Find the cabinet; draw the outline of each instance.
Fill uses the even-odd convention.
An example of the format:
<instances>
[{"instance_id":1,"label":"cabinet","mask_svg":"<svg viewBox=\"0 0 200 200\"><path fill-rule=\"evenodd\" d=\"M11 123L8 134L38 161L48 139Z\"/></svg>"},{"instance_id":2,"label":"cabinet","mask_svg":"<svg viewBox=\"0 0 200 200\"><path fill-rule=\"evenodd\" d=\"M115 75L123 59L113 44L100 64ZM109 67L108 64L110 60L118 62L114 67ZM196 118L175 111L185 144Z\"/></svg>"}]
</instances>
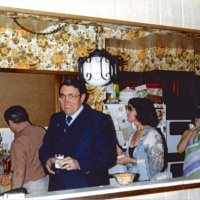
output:
<instances>
[{"instance_id":1,"label":"cabinet","mask_svg":"<svg viewBox=\"0 0 200 200\"><path fill-rule=\"evenodd\" d=\"M0 89L1 93L0 98L1 105L0 110L1 115L0 116L0 127L8 127L4 119L3 114L8 107L15 105L21 105L26 108L29 114L30 119L32 123L37 124L43 126L48 126L50 115L51 117L52 113L60 111L60 105L58 99L59 91L59 86L65 77L71 79L77 77L77 73L67 73L63 74L56 72L37 71L25 70L6 71L4 72L1 68L0 73Z\"/></svg>"},{"instance_id":2,"label":"cabinet","mask_svg":"<svg viewBox=\"0 0 200 200\"><path fill-rule=\"evenodd\" d=\"M148 72L120 72L118 82L121 90L128 86L133 87L144 84L149 83L155 83L159 84L163 91L163 98L167 108L167 119L187 119L191 118L193 111L197 105L200 105L200 77L196 76L194 72L188 72L166 71L152 71Z\"/></svg>"}]
</instances>

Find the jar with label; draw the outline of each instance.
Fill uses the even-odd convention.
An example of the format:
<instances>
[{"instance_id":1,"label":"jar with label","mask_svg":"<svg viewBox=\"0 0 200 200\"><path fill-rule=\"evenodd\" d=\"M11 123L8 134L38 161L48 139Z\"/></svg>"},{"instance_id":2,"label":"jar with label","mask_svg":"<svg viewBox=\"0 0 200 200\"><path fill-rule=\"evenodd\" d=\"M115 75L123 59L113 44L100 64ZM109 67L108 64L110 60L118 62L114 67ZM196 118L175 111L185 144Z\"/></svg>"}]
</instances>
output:
<instances>
[{"instance_id":1,"label":"jar with label","mask_svg":"<svg viewBox=\"0 0 200 200\"><path fill-rule=\"evenodd\" d=\"M124 90L120 91L119 98L122 103L128 104L129 99L133 98L134 97L138 97L137 92L129 87L126 87Z\"/></svg>"}]
</instances>

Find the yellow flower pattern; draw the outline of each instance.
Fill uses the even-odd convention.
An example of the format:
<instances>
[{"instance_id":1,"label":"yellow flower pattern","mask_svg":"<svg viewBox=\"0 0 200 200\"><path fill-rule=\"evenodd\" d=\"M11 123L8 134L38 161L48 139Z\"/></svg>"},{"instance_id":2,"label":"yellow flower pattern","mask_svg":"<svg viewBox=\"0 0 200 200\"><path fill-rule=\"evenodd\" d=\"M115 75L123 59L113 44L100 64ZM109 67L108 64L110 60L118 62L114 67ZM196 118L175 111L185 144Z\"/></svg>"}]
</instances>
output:
<instances>
[{"instance_id":1,"label":"yellow flower pattern","mask_svg":"<svg viewBox=\"0 0 200 200\"><path fill-rule=\"evenodd\" d=\"M93 25L87 25L69 24L63 29L55 33L47 35L38 35L29 33L25 30L19 29L14 30L5 28L0 28L0 66L4 68L49 70L68 71L78 71L78 58L88 56L96 47L101 48L105 48L105 38L114 38L122 40L128 40L132 41L138 38L146 36L152 32L141 30L128 30L123 27L112 28L110 27L104 27L97 41L96 38L96 31ZM105 49L113 55L119 55L126 61L125 65L120 67L120 70L129 71L142 72L154 70L194 71L198 75L200 75L200 54L191 49L154 47L143 49L130 49L112 48L110 47ZM95 94L87 101L94 107L101 110L105 92L102 88L95 87L90 89L90 93ZM47 27L54 29L53 24L52 27Z\"/></svg>"},{"instance_id":2,"label":"yellow flower pattern","mask_svg":"<svg viewBox=\"0 0 200 200\"><path fill-rule=\"evenodd\" d=\"M57 67L63 64L66 58L66 54L65 56L62 52L55 52L53 56L51 58L51 64L57 66Z\"/></svg>"},{"instance_id":3,"label":"yellow flower pattern","mask_svg":"<svg viewBox=\"0 0 200 200\"><path fill-rule=\"evenodd\" d=\"M101 35L97 42L95 28L92 26L74 25L69 25L63 29L53 34L43 36L29 33L23 29L15 30L1 28L0 31L1 40L0 45L0 64L5 68L23 68L27 69L30 68L48 70L73 71L77 71L78 67L77 61L79 57L87 56L96 48L96 44L99 48L105 48L105 38L112 38L128 40L133 40L151 34L150 32L142 30L127 30L123 28L112 28L106 27L102 29ZM126 71L146 71L159 69L162 70L189 71L194 71L198 74L200 74L200 56L191 49L189 49L152 47L143 50L131 49L124 49L106 48L112 55L120 55L127 63L121 68Z\"/></svg>"}]
</instances>

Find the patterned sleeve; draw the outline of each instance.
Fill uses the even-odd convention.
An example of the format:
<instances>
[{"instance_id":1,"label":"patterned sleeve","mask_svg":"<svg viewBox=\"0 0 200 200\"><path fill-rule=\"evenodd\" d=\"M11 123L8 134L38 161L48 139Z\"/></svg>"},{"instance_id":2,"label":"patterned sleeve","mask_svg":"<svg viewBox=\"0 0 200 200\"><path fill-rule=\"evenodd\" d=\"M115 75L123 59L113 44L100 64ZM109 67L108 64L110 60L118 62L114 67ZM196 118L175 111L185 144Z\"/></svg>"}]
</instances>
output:
<instances>
[{"instance_id":1,"label":"patterned sleeve","mask_svg":"<svg viewBox=\"0 0 200 200\"><path fill-rule=\"evenodd\" d=\"M145 142L147 154L147 168L150 170L147 170L149 174L150 179L155 175L161 171L163 169L164 165L164 147L161 135L154 129L152 130L151 130L147 137Z\"/></svg>"}]
</instances>

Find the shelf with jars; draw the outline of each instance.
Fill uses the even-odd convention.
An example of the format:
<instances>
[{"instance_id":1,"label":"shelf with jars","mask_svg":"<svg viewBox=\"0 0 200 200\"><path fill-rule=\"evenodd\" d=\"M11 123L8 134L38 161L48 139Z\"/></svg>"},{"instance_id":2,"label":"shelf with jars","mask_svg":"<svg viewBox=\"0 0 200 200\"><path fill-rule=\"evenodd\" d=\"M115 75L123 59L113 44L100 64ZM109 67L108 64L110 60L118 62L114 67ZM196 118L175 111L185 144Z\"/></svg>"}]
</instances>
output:
<instances>
[{"instance_id":1,"label":"shelf with jars","mask_svg":"<svg viewBox=\"0 0 200 200\"><path fill-rule=\"evenodd\" d=\"M10 190L11 184L9 177L10 172L11 168L11 164L10 155L8 150L4 148L2 141L2 136L0 132L0 193Z\"/></svg>"},{"instance_id":2,"label":"shelf with jars","mask_svg":"<svg viewBox=\"0 0 200 200\"><path fill-rule=\"evenodd\" d=\"M131 84L120 91L119 90L120 87L115 86L118 84L111 84L107 87L107 91L109 98L104 102L103 111L103 112L110 115L113 121L114 126L116 131L116 135L120 146L122 146L125 150L131 134L132 133L137 129L134 125L127 121L126 109L129 99L138 97L141 98L147 98L154 102L154 104L159 120L158 128L160 128L163 134L166 135L165 131L166 129L166 106L163 101L163 93L162 89L159 84L146 84L138 85L136 86ZM117 90L115 89L118 88Z\"/></svg>"}]
</instances>

